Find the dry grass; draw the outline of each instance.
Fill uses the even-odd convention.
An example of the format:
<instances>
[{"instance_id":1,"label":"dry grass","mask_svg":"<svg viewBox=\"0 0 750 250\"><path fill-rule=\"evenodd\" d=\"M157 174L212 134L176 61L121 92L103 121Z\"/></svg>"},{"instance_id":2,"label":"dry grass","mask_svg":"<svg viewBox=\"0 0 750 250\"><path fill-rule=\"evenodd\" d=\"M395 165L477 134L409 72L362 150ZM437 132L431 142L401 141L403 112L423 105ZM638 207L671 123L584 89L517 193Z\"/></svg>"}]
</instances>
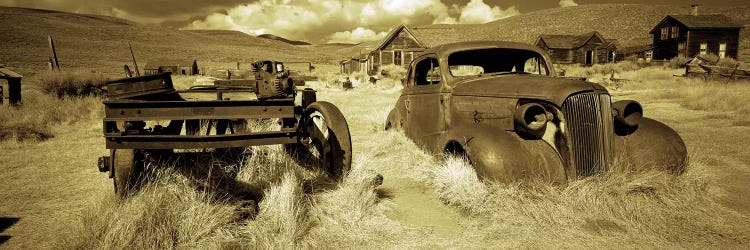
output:
<instances>
[{"instance_id":1,"label":"dry grass","mask_svg":"<svg viewBox=\"0 0 750 250\"><path fill-rule=\"evenodd\" d=\"M496 184L479 182L472 168L458 159L439 160L421 150L401 133L383 130L383 122L399 93L394 89L363 87L348 91L325 87L326 83L310 83L318 92L318 99L333 102L342 110L351 129L355 163L351 172L341 183L330 182L321 171L299 166L277 146L255 147L238 156L227 158L217 154L160 165L143 191L125 201L111 199L111 183L102 174L90 176L87 181L106 182L108 189L95 191L103 198L86 203L84 210L67 212L81 216L70 220L65 234L49 232L57 248L95 248L99 249L152 248L249 249L272 248L502 248L742 248L750 241L748 217L727 204L725 200L742 200L724 184L745 185L726 176L746 174L742 160L746 155L742 141L747 139L740 128L711 128L699 119L689 119L696 111L677 104L684 101L681 90L674 90L676 97L662 98L659 93L670 93L685 80L672 80L670 71L648 68L619 74L633 80L614 93L617 98L629 97L643 102L648 116L663 120L678 130L686 140L693 161L684 174L677 177L657 171L629 172L620 167L608 174L573 181L564 187L541 183ZM241 209L247 197L260 197L257 216L249 218ZM44 148L58 148L60 155L69 150L58 146L63 141L75 141L73 135L43 143ZM10 154L33 150L34 144L6 145ZM13 235L10 246L35 246L20 235ZM30 165L57 166L56 161L35 157ZM277 126L271 121L263 121L250 126L258 130ZM375 171L386 179L381 187L375 187ZM31 228L22 219L17 227ZM5 176L22 170L13 167ZM72 187L81 181L68 178ZM91 148L104 149L103 142ZM737 121L737 117L729 117L727 123ZM702 106L709 110L719 106ZM64 122L59 128L69 128ZM6 214L18 214L9 209Z\"/></svg>"},{"instance_id":2,"label":"dry grass","mask_svg":"<svg viewBox=\"0 0 750 250\"><path fill-rule=\"evenodd\" d=\"M588 67L573 66L569 66L563 65L562 67L565 71L565 76L576 77L584 77L588 78L605 76L609 78L613 72L616 74L624 72L636 70L642 67L637 64L631 61L622 61L616 63L598 64Z\"/></svg>"},{"instance_id":3,"label":"dry grass","mask_svg":"<svg viewBox=\"0 0 750 250\"><path fill-rule=\"evenodd\" d=\"M102 96L105 94L103 88L104 84L111 79L104 74L88 71L43 71L33 76L38 84L40 84L43 91L49 94L55 95L59 98L68 97Z\"/></svg>"},{"instance_id":4,"label":"dry grass","mask_svg":"<svg viewBox=\"0 0 750 250\"><path fill-rule=\"evenodd\" d=\"M219 198L212 194L195 189L190 180L169 169L159 171L152 177L155 181L147 185L141 192L127 200L120 200L110 196L84 210L80 220L66 235L62 242L58 242L57 249L161 249L179 247L202 248L214 242L217 231L231 221L234 216L234 210L227 200Z\"/></svg>"},{"instance_id":5,"label":"dry grass","mask_svg":"<svg viewBox=\"0 0 750 250\"><path fill-rule=\"evenodd\" d=\"M19 107L13 107L6 105L0 107L0 140L31 141L38 141L47 139L54 136L53 127L63 124L68 124L81 122L90 123L101 117L103 112L100 98L94 97L85 97L81 98L71 97L56 98L52 96L31 90L23 92L23 105Z\"/></svg>"},{"instance_id":6,"label":"dry grass","mask_svg":"<svg viewBox=\"0 0 750 250\"><path fill-rule=\"evenodd\" d=\"M720 204L715 184L709 182L704 170L707 166L699 161L693 161L686 174L678 177L659 171L647 171L634 173L617 169L604 175L572 181L566 186L554 186L544 183L484 184L478 181L472 168L459 159L448 158L445 163L433 172L434 184L443 200L469 213L470 219L482 223L481 238L496 234L501 235L498 244L508 247L518 242L541 248L614 247L628 246L638 248L702 248L720 246L727 248L736 248L746 244L750 237L746 230L750 222L750 218ZM524 225L522 231L516 231L520 225Z\"/></svg>"}]
</instances>

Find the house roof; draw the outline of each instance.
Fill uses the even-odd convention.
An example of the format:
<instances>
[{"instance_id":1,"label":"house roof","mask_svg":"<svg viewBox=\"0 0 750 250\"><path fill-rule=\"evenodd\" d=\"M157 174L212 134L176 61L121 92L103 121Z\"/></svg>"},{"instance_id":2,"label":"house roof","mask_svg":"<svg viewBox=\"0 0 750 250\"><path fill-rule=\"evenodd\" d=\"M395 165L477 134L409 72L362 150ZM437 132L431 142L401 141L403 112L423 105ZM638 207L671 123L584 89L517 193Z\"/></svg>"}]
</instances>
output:
<instances>
[{"instance_id":1,"label":"house roof","mask_svg":"<svg viewBox=\"0 0 750 250\"><path fill-rule=\"evenodd\" d=\"M380 42L376 48L381 50L385 47L402 31L406 32L414 38L418 45L424 48L429 48L444 44L466 41L471 41L477 39L465 35L458 31L464 26L468 25L456 24L436 24L412 27L404 24L402 24L393 28Z\"/></svg>"},{"instance_id":2,"label":"house roof","mask_svg":"<svg viewBox=\"0 0 750 250\"><path fill-rule=\"evenodd\" d=\"M614 45L616 39L603 39L601 35L597 31L594 31L579 35L561 35L557 34L547 35L540 35L538 39L537 38L537 43L542 42L546 44L548 48L557 49L573 49L578 48L583 46L595 36L601 39L606 47Z\"/></svg>"},{"instance_id":3,"label":"house roof","mask_svg":"<svg viewBox=\"0 0 750 250\"><path fill-rule=\"evenodd\" d=\"M690 29L739 29L744 27L731 18L725 15L717 14L712 14L708 15L668 15L661 20L649 33L655 33L657 29L661 27L669 20L674 20L684 25Z\"/></svg>"},{"instance_id":4,"label":"house roof","mask_svg":"<svg viewBox=\"0 0 750 250\"><path fill-rule=\"evenodd\" d=\"M650 44L646 44L648 45L637 45L626 47L624 47L618 48L617 52L619 53L626 54L638 53L647 51L655 49L654 48L654 46Z\"/></svg>"},{"instance_id":5,"label":"house roof","mask_svg":"<svg viewBox=\"0 0 750 250\"><path fill-rule=\"evenodd\" d=\"M461 32L462 28L460 24L434 24L411 28L414 34L422 43L427 48L438 46L444 44L467 41L475 40L477 39L466 35Z\"/></svg>"},{"instance_id":6,"label":"house roof","mask_svg":"<svg viewBox=\"0 0 750 250\"><path fill-rule=\"evenodd\" d=\"M455 43L450 43L439 45L428 49L423 53L432 53L436 54L441 57L446 57L455 52L460 51L473 50L478 49L499 48L518 49L525 50L534 51L540 54L544 54L543 53L540 48L531 44L515 42L499 41L469 41L471 42Z\"/></svg>"},{"instance_id":7,"label":"house roof","mask_svg":"<svg viewBox=\"0 0 750 250\"><path fill-rule=\"evenodd\" d=\"M145 65L144 69L158 69L159 67L166 66L188 67L192 67L193 64L196 63L196 60L188 60L186 59L180 60L164 58L155 58L150 60L149 60L147 64Z\"/></svg>"}]
</instances>

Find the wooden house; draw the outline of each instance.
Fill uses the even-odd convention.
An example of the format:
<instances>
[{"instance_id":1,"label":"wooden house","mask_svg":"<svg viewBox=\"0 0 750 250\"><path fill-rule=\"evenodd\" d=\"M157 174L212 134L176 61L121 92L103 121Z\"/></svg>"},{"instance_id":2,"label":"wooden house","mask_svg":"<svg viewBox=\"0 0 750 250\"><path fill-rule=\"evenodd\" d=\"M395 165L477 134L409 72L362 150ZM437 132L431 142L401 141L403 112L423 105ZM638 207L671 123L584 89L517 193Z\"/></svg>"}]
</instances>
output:
<instances>
[{"instance_id":1,"label":"wooden house","mask_svg":"<svg viewBox=\"0 0 750 250\"><path fill-rule=\"evenodd\" d=\"M151 75L164 72L172 72L173 75L199 75L199 69L196 60L175 60L159 58L160 59L152 59L145 65L144 70L144 75Z\"/></svg>"},{"instance_id":2,"label":"wooden house","mask_svg":"<svg viewBox=\"0 0 750 250\"><path fill-rule=\"evenodd\" d=\"M450 25L440 24L412 27L402 24L393 28L379 43L374 45L370 51L362 58L359 59L361 65L369 75L377 74L380 68L387 65L395 65L407 68L414 57L428 48L443 44L455 42L472 40L467 36L463 36L455 28L461 25ZM350 59L347 63L351 63Z\"/></svg>"},{"instance_id":3,"label":"wooden house","mask_svg":"<svg viewBox=\"0 0 750 250\"><path fill-rule=\"evenodd\" d=\"M540 35L536 41L536 45L549 53L554 63L561 64L574 64L589 65L614 62L617 47L614 39L605 39L602 35L595 31L580 35Z\"/></svg>"},{"instance_id":4,"label":"wooden house","mask_svg":"<svg viewBox=\"0 0 750 250\"><path fill-rule=\"evenodd\" d=\"M619 46L615 57L617 61L632 60L650 62L653 58L653 53L654 49L651 44L647 44L643 45Z\"/></svg>"},{"instance_id":5,"label":"wooden house","mask_svg":"<svg viewBox=\"0 0 750 250\"><path fill-rule=\"evenodd\" d=\"M738 55L740 30L744 27L727 16L718 14L706 15L698 15L697 6L693 6L693 13L690 15L668 15L661 20L649 33L653 35L654 57L655 60L667 60L678 56L682 56L690 58L699 55L711 53L719 56L720 58L729 57L736 59Z\"/></svg>"}]
</instances>

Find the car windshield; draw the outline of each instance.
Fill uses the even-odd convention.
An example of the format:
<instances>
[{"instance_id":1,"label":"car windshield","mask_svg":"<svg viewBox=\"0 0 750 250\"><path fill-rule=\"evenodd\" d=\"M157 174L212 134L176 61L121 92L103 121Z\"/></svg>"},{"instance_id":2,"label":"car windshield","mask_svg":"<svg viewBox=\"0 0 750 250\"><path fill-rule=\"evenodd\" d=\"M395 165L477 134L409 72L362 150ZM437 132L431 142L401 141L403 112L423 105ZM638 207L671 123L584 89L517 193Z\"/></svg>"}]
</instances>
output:
<instances>
[{"instance_id":1,"label":"car windshield","mask_svg":"<svg viewBox=\"0 0 750 250\"><path fill-rule=\"evenodd\" d=\"M453 76L481 76L503 74L526 74L549 75L548 69L543 57L539 53L529 50L498 48L493 48L489 49L481 49L455 52L448 57L448 61L450 72Z\"/></svg>"}]
</instances>

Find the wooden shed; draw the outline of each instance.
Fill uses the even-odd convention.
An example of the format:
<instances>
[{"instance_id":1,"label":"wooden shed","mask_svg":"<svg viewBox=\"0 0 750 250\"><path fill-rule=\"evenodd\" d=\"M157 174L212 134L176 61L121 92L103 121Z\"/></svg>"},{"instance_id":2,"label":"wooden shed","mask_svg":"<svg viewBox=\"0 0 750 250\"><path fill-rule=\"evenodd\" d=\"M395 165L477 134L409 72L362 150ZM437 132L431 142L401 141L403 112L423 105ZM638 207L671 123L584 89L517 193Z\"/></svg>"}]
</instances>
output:
<instances>
[{"instance_id":1,"label":"wooden shed","mask_svg":"<svg viewBox=\"0 0 750 250\"><path fill-rule=\"evenodd\" d=\"M349 59L340 61L341 73L347 74L351 74L359 72L367 73L365 71L367 63L367 59L359 58L353 58Z\"/></svg>"},{"instance_id":2,"label":"wooden shed","mask_svg":"<svg viewBox=\"0 0 750 250\"><path fill-rule=\"evenodd\" d=\"M17 105L21 103L21 81L23 77L19 74L12 71L4 66L0 65L0 79L4 79L7 83L7 85L0 82L0 104L6 103L5 99L11 105Z\"/></svg>"},{"instance_id":3,"label":"wooden shed","mask_svg":"<svg viewBox=\"0 0 750 250\"><path fill-rule=\"evenodd\" d=\"M721 58L725 57L738 58L739 42L740 30L744 27L725 15L716 14L708 15L698 15L697 10L695 6L692 15L668 15L661 20L649 33L653 35L654 55L654 60L668 60L678 56L682 56L690 58L700 55L709 53L718 55Z\"/></svg>"},{"instance_id":4,"label":"wooden shed","mask_svg":"<svg viewBox=\"0 0 750 250\"><path fill-rule=\"evenodd\" d=\"M199 69L196 60L175 60L171 59L157 58L149 61L144 68L144 75L151 75L164 72L171 72L175 75L199 75Z\"/></svg>"},{"instance_id":5,"label":"wooden shed","mask_svg":"<svg viewBox=\"0 0 750 250\"><path fill-rule=\"evenodd\" d=\"M616 43L614 39L605 39L598 31L594 31L580 35L562 35L556 34L542 35L538 37L535 44L539 47L548 52L552 58L553 62L559 64L574 64L589 65L614 62L617 48Z\"/></svg>"}]
</instances>

